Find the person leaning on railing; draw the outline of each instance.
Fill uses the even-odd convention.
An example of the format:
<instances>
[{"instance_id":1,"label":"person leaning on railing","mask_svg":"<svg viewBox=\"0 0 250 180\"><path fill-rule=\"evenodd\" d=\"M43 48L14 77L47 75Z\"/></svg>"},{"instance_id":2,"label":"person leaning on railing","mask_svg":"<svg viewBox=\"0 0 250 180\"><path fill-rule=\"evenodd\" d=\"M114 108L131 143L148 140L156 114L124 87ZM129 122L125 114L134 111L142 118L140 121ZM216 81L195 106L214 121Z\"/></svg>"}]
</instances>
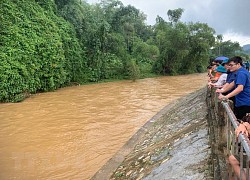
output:
<instances>
[{"instance_id":1,"label":"person leaning on railing","mask_svg":"<svg viewBox=\"0 0 250 180\"><path fill-rule=\"evenodd\" d=\"M250 114L246 114L248 115L244 116L242 120L238 127L236 128L235 132L237 136L238 137L240 133L245 134L248 138L250 134L250 123L249 125L250 119ZM239 179L240 177L240 157L236 155L230 155L228 159L229 163L231 164L232 168L235 173L235 174ZM246 180L246 172L244 171L242 171L241 178L242 180ZM246 168L246 157L243 157L243 168Z\"/></svg>"},{"instance_id":2,"label":"person leaning on railing","mask_svg":"<svg viewBox=\"0 0 250 180\"><path fill-rule=\"evenodd\" d=\"M208 82L212 82L212 83L216 82L219 78L221 74L222 73L218 73L216 70L216 69L220 64L219 62L214 60L210 65L210 66L207 67L208 71L208 74L209 78Z\"/></svg>"},{"instance_id":3,"label":"person leaning on railing","mask_svg":"<svg viewBox=\"0 0 250 180\"><path fill-rule=\"evenodd\" d=\"M227 74L226 83L221 87L218 88L225 89L231 84L229 83L232 83L236 78L236 72L231 72L229 68L231 67L228 65L229 61L229 59L225 59L225 61L224 59L221 65L224 66L227 71ZM221 93L225 96L230 93L234 90L234 88L232 89L231 90L224 93ZM233 105L235 105L235 97L233 96L234 97L230 97L229 100L233 101Z\"/></svg>"},{"instance_id":4,"label":"person leaning on railing","mask_svg":"<svg viewBox=\"0 0 250 180\"><path fill-rule=\"evenodd\" d=\"M237 56L234 57L229 59L228 63L229 69L231 72L235 72L236 73L235 80L226 87L221 89L217 89L216 92L221 93L218 98L221 100L225 100L235 96L235 103L234 112L237 119L242 119L248 113L250 113L250 74L246 69L241 66L243 66L243 62L241 57ZM222 94L225 93L231 90L233 89L234 90L226 95Z\"/></svg>"},{"instance_id":5,"label":"person leaning on railing","mask_svg":"<svg viewBox=\"0 0 250 180\"><path fill-rule=\"evenodd\" d=\"M209 83L208 81L208 86L209 88L214 87L221 87L226 83L227 75L227 71L225 67L221 65L216 68L216 72L220 74L219 79L215 82L214 83L210 81Z\"/></svg>"}]
</instances>

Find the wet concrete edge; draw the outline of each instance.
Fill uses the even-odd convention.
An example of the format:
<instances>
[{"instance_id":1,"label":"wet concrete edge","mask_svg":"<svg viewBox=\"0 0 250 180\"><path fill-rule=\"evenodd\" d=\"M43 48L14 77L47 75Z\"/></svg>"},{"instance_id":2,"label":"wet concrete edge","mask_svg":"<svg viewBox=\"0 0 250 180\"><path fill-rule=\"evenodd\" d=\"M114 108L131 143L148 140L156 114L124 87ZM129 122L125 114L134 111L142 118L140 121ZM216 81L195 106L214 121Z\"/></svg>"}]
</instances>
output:
<instances>
[{"instance_id":1,"label":"wet concrete edge","mask_svg":"<svg viewBox=\"0 0 250 180\"><path fill-rule=\"evenodd\" d=\"M132 151L142 136L146 133L153 123L169 111L174 107L177 106L182 105L182 102L184 102L188 99L193 98L197 96L205 90L205 86L204 88L200 89L189 94L176 100L171 102L162 109L155 115L144 124L122 147L118 152L101 167L95 174L91 179L92 180L98 180L109 179L113 173L119 166L124 160L127 155Z\"/></svg>"}]
</instances>

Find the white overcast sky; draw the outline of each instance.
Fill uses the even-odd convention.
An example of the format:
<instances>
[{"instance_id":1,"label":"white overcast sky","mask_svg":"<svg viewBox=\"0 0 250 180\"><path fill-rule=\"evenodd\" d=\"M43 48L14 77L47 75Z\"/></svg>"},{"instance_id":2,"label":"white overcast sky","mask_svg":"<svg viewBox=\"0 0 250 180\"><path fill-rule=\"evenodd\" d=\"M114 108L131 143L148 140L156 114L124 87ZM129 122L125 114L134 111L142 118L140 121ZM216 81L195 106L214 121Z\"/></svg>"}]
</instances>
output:
<instances>
[{"instance_id":1,"label":"white overcast sky","mask_svg":"<svg viewBox=\"0 0 250 180\"><path fill-rule=\"evenodd\" d=\"M168 21L167 11L170 9L184 8L184 12L181 19L182 22L196 22L207 23L210 27L214 28L217 34L223 34L223 41L230 40L233 42L237 41L242 45L246 44L250 44L250 0L153 0L120 0L125 6L129 4L140 10L147 15L147 24L154 25L157 15ZM91 4L100 2L100 0L87 0L85 1Z\"/></svg>"}]
</instances>

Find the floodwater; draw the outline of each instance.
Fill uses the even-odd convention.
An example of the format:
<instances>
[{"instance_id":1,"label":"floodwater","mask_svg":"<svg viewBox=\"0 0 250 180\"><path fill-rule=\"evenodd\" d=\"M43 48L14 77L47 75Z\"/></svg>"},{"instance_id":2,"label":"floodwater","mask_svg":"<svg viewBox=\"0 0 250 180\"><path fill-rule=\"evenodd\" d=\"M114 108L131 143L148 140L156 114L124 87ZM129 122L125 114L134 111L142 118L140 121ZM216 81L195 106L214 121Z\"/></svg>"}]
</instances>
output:
<instances>
[{"instance_id":1,"label":"floodwater","mask_svg":"<svg viewBox=\"0 0 250 180\"><path fill-rule=\"evenodd\" d=\"M52 180L57 179L90 179L129 139L138 129L165 106L178 98L206 86L206 74L191 74L193 75L174 76L170 76L137 80L136 82L128 81L124 81L104 83L70 87L60 89L54 92L43 93L34 95L23 102L19 103L12 103L0 104L0 179L6 180L11 179L23 179L27 180L40 179L48 179Z\"/></svg>"}]
</instances>

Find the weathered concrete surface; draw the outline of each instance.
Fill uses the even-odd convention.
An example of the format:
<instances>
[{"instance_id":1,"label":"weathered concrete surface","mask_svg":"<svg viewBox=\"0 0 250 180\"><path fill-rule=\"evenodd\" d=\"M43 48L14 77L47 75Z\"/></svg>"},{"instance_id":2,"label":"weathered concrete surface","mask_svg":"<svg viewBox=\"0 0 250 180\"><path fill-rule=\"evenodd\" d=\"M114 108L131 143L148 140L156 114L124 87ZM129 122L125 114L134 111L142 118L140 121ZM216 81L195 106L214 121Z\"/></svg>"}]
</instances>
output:
<instances>
[{"instance_id":1,"label":"weathered concrete surface","mask_svg":"<svg viewBox=\"0 0 250 180\"><path fill-rule=\"evenodd\" d=\"M193 179L210 179L209 170L209 165L210 151L207 132L207 108L205 100L206 96L206 89L204 88L178 100L170 105L167 106L140 129L120 151L91 179L144 179L148 180L157 179L181 179Z\"/></svg>"},{"instance_id":2,"label":"weathered concrete surface","mask_svg":"<svg viewBox=\"0 0 250 180\"><path fill-rule=\"evenodd\" d=\"M144 179L147 180L157 179L158 180L166 180L164 179L173 180L179 179L188 180L199 180L206 179L207 173L208 173L207 168L207 158L209 153L209 149L207 137L207 132L206 128L202 127L199 131L193 132L189 134L185 137L179 140L173 144L172 148L169 153L170 158L164 162L162 162L160 166L156 168Z\"/></svg>"}]
</instances>

